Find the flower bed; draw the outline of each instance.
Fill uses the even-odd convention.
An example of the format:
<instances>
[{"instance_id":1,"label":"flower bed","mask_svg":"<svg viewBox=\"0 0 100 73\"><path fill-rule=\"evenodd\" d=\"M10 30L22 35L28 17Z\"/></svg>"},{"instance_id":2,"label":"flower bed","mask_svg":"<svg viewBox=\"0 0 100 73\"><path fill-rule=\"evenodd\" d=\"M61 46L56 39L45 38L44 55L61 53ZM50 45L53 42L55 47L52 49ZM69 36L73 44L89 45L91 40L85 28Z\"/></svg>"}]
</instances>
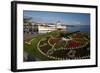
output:
<instances>
[{"instance_id":1,"label":"flower bed","mask_svg":"<svg viewBox=\"0 0 100 73\"><path fill-rule=\"evenodd\" d=\"M59 38L51 38L48 40L50 44L54 45L56 43L61 39Z\"/></svg>"},{"instance_id":2,"label":"flower bed","mask_svg":"<svg viewBox=\"0 0 100 73\"><path fill-rule=\"evenodd\" d=\"M50 49L51 49L51 47L48 43L47 39L45 40L40 42L39 47L40 50L45 53Z\"/></svg>"},{"instance_id":3,"label":"flower bed","mask_svg":"<svg viewBox=\"0 0 100 73\"><path fill-rule=\"evenodd\" d=\"M82 38L82 35L79 33L75 34L74 35L73 33L72 38Z\"/></svg>"},{"instance_id":4,"label":"flower bed","mask_svg":"<svg viewBox=\"0 0 100 73\"><path fill-rule=\"evenodd\" d=\"M75 42L77 41L70 40L69 42L68 40L68 45L65 46L65 48L75 48L80 46L82 44L79 42Z\"/></svg>"}]
</instances>

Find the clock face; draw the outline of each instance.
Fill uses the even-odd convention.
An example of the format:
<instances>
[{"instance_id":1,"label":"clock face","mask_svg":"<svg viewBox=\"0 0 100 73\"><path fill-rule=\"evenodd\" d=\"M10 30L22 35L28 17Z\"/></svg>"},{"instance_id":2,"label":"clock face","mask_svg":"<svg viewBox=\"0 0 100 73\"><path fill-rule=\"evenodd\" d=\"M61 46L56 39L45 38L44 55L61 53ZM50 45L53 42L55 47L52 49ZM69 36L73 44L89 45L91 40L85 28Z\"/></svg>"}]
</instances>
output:
<instances>
[{"instance_id":1,"label":"clock face","mask_svg":"<svg viewBox=\"0 0 100 73\"><path fill-rule=\"evenodd\" d=\"M37 47L40 51L42 53L46 56L51 59L60 60L76 59L89 59L90 57L90 41L89 34L87 33L77 32L69 33L60 32L56 33L56 35L51 35L44 38L41 38L40 42L38 43Z\"/></svg>"}]
</instances>

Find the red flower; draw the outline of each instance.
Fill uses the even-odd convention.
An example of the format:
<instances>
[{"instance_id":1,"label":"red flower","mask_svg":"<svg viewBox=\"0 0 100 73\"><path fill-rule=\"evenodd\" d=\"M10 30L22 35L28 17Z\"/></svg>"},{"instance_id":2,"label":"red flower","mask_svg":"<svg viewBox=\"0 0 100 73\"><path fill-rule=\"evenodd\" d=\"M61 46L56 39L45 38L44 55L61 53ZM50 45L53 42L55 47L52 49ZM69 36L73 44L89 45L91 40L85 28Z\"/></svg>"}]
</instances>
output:
<instances>
[{"instance_id":1,"label":"red flower","mask_svg":"<svg viewBox=\"0 0 100 73\"><path fill-rule=\"evenodd\" d=\"M69 42L68 40L68 45L65 46L65 48L75 48L81 45L81 43L79 42L75 42L77 41L70 40Z\"/></svg>"}]
</instances>

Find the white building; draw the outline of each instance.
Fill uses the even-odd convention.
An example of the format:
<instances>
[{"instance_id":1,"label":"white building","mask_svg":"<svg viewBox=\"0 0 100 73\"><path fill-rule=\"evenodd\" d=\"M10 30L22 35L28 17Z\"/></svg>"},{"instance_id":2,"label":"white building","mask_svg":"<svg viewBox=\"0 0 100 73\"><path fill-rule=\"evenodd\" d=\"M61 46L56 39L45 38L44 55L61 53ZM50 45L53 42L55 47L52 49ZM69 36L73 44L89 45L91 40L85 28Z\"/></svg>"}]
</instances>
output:
<instances>
[{"instance_id":1,"label":"white building","mask_svg":"<svg viewBox=\"0 0 100 73\"><path fill-rule=\"evenodd\" d=\"M60 30L65 31L66 30L66 26L61 24L60 22L58 23L57 23L53 25L51 25L47 24L42 26L38 26L38 32L41 33L45 33L50 32L56 30Z\"/></svg>"}]
</instances>

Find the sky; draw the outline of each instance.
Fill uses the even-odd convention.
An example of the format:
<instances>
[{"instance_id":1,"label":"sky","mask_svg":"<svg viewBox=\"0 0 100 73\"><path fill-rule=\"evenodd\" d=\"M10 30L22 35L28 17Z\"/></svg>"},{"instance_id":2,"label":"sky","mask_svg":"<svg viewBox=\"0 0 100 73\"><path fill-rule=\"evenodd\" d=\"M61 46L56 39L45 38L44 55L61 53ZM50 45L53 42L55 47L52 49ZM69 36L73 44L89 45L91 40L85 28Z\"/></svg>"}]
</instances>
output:
<instances>
[{"instance_id":1,"label":"sky","mask_svg":"<svg viewBox=\"0 0 100 73\"><path fill-rule=\"evenodd\" d=\"M45 23L57 23L57 21L59 21L63 24L68 25L90 25L90 14L86 13L75 13L61 12L54 12L40 11L30 11L24 10L23 12L23 16L26 17L32 17L32 21L34 22Z\"/></svg>"}]
</instances>

